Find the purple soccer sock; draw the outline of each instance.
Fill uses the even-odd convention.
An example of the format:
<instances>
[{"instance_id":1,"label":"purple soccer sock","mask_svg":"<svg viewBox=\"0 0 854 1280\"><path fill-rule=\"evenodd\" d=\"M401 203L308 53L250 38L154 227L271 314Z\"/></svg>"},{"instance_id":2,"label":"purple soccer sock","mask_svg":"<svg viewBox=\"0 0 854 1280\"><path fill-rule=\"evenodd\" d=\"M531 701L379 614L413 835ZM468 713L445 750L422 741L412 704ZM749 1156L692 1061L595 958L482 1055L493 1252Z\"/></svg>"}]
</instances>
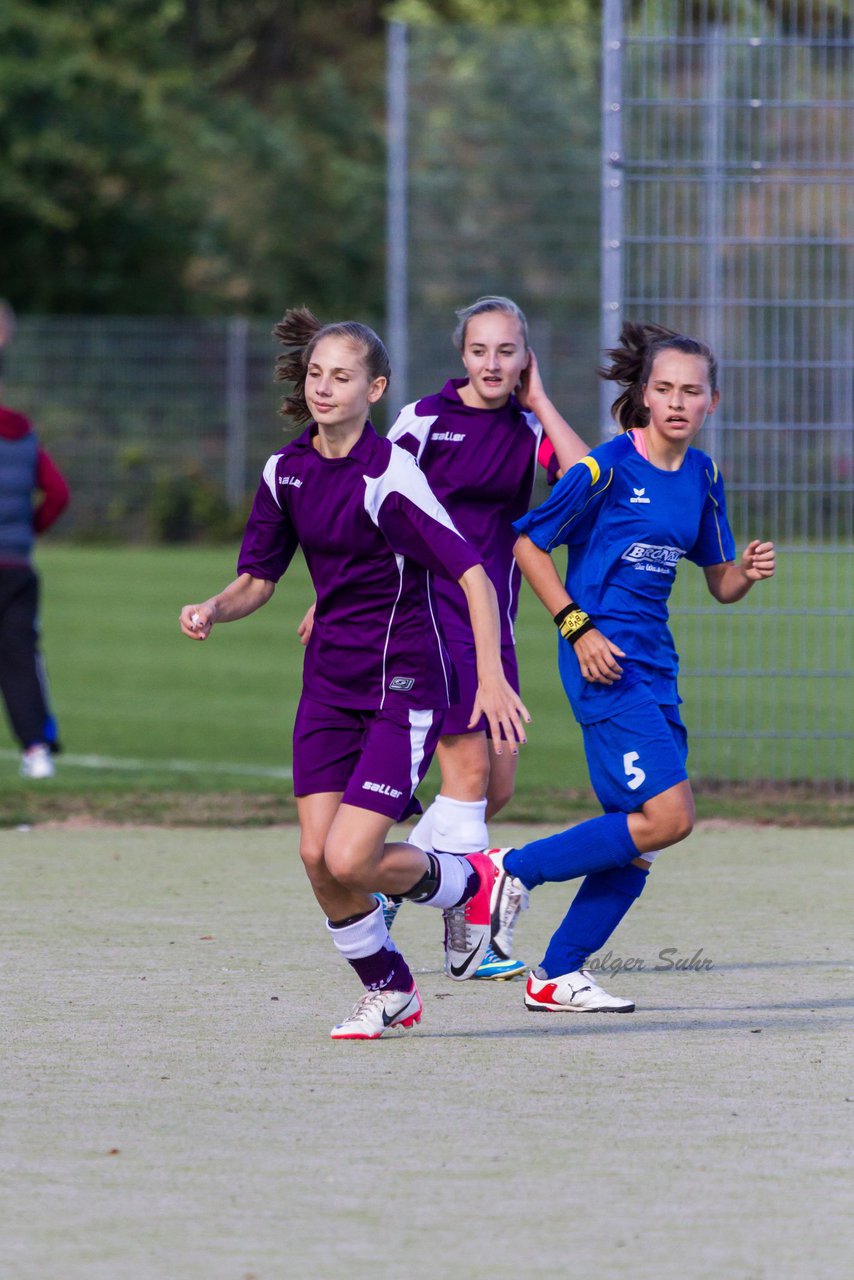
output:
<instances>
[{"instance_id":1,"label":"purple soccer sock","mask_svg":"<svg viewBox=\"0 0 854 1280\"><path fill-rule=\"evenodd\" d=\"M386 946L379 951L368 956L350 958L348 961L358 975L367 990L396 990L406 992L410 991L414 984L413 976L402 954L398 950L390 951Z\"/></svg>"},{"instance_id":2,"label":"purple soccer sock","mask_svg":"<svg viewBox=\"0 0 854 1280\"><path fill-rule=\"evenodd\" d=\"M327 921L327 926L336 948L354 969L367 990L392 990L411 991L414 980L408 966L389 935L384 919L381 905L378 901L369 912L337 922Z\"/></svg>"},{"instance_id":3,"label":"purple soccer sock","mask_svg":"<svg viewBox=\"0 0 854 1280\"><path fill-rule=\"evenodd\" d=\"M629 834L628 817L625 813L607 813L552 836L532 842L505 855L503 868L530 889L548 882L561 882L593 873L625 866L641 855Z\"/></svg>"}]
</instances>

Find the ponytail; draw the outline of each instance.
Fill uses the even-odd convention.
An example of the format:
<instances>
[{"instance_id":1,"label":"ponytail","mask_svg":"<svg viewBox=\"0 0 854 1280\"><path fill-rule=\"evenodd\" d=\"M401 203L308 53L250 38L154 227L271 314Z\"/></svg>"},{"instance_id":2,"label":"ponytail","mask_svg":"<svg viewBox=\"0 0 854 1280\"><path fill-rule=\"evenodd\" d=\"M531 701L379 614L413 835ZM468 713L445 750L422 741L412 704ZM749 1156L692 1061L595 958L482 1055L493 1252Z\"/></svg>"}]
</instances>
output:
<instances>
[{"instance_id":1,"label":"ponytail","mask_svg":"<svg viewBox=\"0 0 854 1280\"><path fill-rule=\"evenodd\" d=\"M293 390L284 397L278 413L284 417L292 417L299 425L310 421L311 417L305 398L305 380L307 364L307 350L323 327L318 318L306 307L287 310L282 320L274 327L273 334L287 350L278 356L275 363L275 382L293 382Z\"/></svg>"},{"instance_id":2,"label":"ponytail","mask_svg":"<svg viewBox=\"0 0 854 1280\"><path fill-rule=\"evenodd\" d=\"M391 370L387 350L378 336L371 328L358 322L347 321L324 324L306 307L287 310L282 320L274 327L273 334L286 350L276 358L274 381L293 383L292 391L284 397L278 412L281 416L293 418L298 425L311 421L311 414L305 398L306 372L314 350L321 337L332 336L344 338L362 349L362 356L370 381L380 377L390 380Z\"/></svg>"},{"instance_id":3,"label":"ponytail","mask_svg":"<svg viewBox=\"0 0 854 1280\"><path fill-rule=\"evenodd\" d=\"M654 360L662 351L671 349L704 358L707 362L712 393L717 390L717 361L710 347L702 341L685 336L658 324L625 322L621 329L618 346L605 352L611 363L596 370L602 379L616 382L626 388L611 405L612 416L623 431L636 427L646 427L649 422L649 411L643 401L644 388L649 380Z\"/></svg>"}]
</instances>

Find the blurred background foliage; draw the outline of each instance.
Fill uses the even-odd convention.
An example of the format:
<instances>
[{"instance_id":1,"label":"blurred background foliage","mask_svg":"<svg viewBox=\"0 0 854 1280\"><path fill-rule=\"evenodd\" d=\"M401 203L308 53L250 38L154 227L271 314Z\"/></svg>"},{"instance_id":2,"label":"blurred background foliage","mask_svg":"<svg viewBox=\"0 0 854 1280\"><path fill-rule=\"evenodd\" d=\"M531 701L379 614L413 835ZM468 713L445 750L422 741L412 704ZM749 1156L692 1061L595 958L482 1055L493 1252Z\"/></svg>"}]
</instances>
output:
<instances>
[{"instance_id":1,"label":"blurred background foliage","mask_svg":"<svg viewBox=\"0 0 854 1280\"><path fill-rule=\"evenodd\" d=\"M325 313L355 312L378 319L384 310L385 158L385 20L479 24L560 22L592 65L599 49L596 0L456 0L448 4L406 0L388 4L357 0L6 0L0 10L0 291L20 314L267 315L279 311L283 299L309 303Z\"/></svg>"},{"instance_id":2,"label":"blurred background foliage","mask_svg":"<svg viewBox=\"0 0 854 1280\"><path fill-rule=\"evenodd\" d=\"M286 299L307 303L326 313L356 312L379 321L384 311L385 165L385 26L392 19L419 25L559 25L575 66L597 67L601 0L225 0L5 0L0 8L0 291L20 314L274 315ZM793 10L809 25L812 5ZM773 10L782 0L763 0Z\"/></svg>"}]
</instances>

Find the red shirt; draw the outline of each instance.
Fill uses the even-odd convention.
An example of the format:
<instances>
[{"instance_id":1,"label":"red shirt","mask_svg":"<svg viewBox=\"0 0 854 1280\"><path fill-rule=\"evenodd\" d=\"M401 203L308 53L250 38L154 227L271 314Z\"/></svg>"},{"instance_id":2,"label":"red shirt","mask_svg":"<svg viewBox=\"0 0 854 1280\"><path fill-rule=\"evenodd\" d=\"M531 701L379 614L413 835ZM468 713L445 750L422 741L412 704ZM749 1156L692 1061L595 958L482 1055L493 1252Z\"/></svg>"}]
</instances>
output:
<instances>
[{"instance_id":1,"label":"red shirt","mask_svg":"<svg viewBox=\"0 0 854 1280\"><path fill-rule=\"evenodd\" d=\"M57 520L68 504L70 495L67 482L45 449L39 445L37 453L36 471L34 479L34 487L41 495L34 509L33 526L36 533L43 533ZM32 432L32 426L24 415L0 406L0 439L17 440Z\"/></svg>"}]
</instances>

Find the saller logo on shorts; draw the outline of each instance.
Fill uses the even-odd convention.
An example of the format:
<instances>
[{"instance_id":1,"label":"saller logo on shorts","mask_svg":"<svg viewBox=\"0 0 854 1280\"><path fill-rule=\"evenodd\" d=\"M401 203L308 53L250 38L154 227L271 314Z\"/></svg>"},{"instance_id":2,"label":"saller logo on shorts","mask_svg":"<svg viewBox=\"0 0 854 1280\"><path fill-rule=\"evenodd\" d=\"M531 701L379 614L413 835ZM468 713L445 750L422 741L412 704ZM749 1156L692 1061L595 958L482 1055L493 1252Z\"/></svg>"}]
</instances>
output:
<instances>
[{"instance_id":1,"label":"saller logo on shorts","mask_svg":"<svg viewBox=\"0 0 854 1280\"><path fill-rule=\"evenodd\" d=\"M411 690L414 686L415 680L412 678L400 676L392 677L388 687L392 691L406 692Z\"/></svg>"},{"instance_id":2,"label":"saller logo on shorts","mask_svg":"<svg viewBox=\"0 0 854 1280\"><path fill-rule=\"evenodd\" d=\"M686 552L682 549L677 547L656 545L637 542L631 545L623 554L621 558L632 563L643 562L675 568Z\"/></svg>"},{"instance_id":3,"label":"saller logo on shorts","mask_svg":"<svg viewBox=\"0 0 854 1280\"><path fill-rule=\"evenodd\" d=\"M402 791L391 787L389 785L370 781L364 781L361 788L366 790L397 799L401 797L403 793Z\"/></svg>"}]
</instances>

